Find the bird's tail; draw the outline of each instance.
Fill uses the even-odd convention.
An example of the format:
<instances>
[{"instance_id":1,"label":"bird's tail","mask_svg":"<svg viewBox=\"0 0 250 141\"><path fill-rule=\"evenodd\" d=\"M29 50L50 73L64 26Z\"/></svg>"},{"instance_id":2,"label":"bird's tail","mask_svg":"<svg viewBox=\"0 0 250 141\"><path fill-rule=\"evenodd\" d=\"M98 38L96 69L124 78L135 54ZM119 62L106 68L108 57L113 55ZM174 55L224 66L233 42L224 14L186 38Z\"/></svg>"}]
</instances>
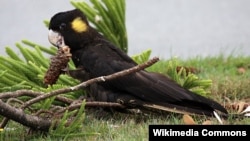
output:
<instances>
[{"instance_id":1,"label":"bird's tail","mask_svg":"<svg viewBox=\"0 0 250 141\"><path fill-rule=\"evenodd\" d=\"M211 116L209 117L214 116L212 117L216 116L215 113L223 118L227 118L228 117L228 113L223 112L216 110L212 109L214 108L210 108L204 109L200 108L194 109L196 108L191 108L187 106L186 107L184 106L175 105L167 103L161 104L144 103L144 104L140 106L145 110L147 110L157 112L169 112L183 114L196 115L200 115Z\"/></svg>"}]
</instances>

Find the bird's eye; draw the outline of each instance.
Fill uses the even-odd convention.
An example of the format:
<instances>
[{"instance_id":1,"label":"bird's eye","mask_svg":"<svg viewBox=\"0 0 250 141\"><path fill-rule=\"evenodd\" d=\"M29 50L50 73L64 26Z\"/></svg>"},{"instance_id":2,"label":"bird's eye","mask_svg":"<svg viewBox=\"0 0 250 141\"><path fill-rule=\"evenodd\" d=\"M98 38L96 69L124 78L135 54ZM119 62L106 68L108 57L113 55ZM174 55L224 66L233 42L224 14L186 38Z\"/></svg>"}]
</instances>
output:
<instances>
[{"instance_id":1,"label":"bird's eye","mask_svg":"<svg viewBox=\"0 0 250 141\"><path fill-rule=\"evenodd\" d=\"M66 25L67 24L64 23L60 24L59 28L60 30L64 30L66 26Z\"/></svg>"}]
</instances>

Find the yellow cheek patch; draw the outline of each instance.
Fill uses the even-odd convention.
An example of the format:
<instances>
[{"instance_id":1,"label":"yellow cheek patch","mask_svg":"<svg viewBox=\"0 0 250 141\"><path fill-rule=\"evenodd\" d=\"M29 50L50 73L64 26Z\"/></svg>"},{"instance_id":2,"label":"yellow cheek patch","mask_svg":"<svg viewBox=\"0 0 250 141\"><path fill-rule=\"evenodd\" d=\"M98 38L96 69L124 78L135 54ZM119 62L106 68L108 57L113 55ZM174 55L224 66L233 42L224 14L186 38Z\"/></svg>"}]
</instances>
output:
<instances>
[{"instance_id":1,"label":"yellow cheek patch","mask_svg":"<svg viewBox=\"0 0 250 141\"><path fill-rule=\"evenodd\" d=\"M87 30L87 26L86 22L85 22L79 17L75 18L71 23L71 25L74 31L75 30L77 32L82 33L80 32L85 32Z\"/></svg>"}]
</instances>

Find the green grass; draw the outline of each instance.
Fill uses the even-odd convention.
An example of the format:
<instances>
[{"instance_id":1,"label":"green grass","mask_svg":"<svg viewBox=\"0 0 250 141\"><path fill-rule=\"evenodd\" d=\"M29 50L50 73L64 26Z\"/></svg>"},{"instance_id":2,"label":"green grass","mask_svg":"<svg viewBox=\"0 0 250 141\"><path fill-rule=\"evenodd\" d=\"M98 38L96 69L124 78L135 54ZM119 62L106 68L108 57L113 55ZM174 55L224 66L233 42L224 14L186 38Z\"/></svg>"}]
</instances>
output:
<instances>
[{"instance_id":1,"label":"green grass","mask_svg":"<svg viewBox=\"0 0 250 141\"><path fill-rule=\"evenodd\" d=\"M195 67L201 70L201 74L197 74L201 77L212 79L213 83L213 85L211 88L211 92L213 97L217 100L221 100L224 96L229 98L232 100L238 100L250 98L250 89L248 89L250 82L250 71L249 73L250 65L250 57L244 57L240 56L236 57L233 56L225 57L221 56L215 57L199 58L191 59L182 63L184 64ZM239 68L243 68L246 70L245 73L241 74L238 70ZM215 98L218 97L217 99Z\"/></svg>"},{"instance_id":2,"label":"green grass","mask_svg":"<svg viewBox=\"0 0 250 141\"><path fill-rule=\"evenodd\" d=\"M83 128L78 132L83 134L74 136L73 134L67 138L65 137L55 136L48 134L43 135L39 132L27 133L27 129L19 124L12 122L9 123L6 130L0 132L0 140L34 140L38 141L71 140L76 141L80 140L101 141L111 140L118 141L144 141L148 140L148 125L153 124L183 124L182 115L175 114L149 115L130 115L122 113L111 113L93 109L87 109ZM210 89L211 93L208 96L222 104L229 102L228 99L232 102L243 101L250 102L250 88L249 90L250 82L250 57L235 56L223 57L222 55L217 57L198 57L185 60L178 59L178 62L183 66L196 68L201 71L197 74L200 78L211 79L213 83ZM148 70L166 73L167 66L166 64L167 60L162 60L151 67ZM250 124L250 118L236 119L230 118L223 122L226 124ZM206 120L211 120L213 124L219 124L216 119L205 117L198 117L192 117L199 124ZM241 67L245 69L245 73L239 73L237 69ZM234 110L229 112L235 112Z\"/></svg>"}]
</instances>

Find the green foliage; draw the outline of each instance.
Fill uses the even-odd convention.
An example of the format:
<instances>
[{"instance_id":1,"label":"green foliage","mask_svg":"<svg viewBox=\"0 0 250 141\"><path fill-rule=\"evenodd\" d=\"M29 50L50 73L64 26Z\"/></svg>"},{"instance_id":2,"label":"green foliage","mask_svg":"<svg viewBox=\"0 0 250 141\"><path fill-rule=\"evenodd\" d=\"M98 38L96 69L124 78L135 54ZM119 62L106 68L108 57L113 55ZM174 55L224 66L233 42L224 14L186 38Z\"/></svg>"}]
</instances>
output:
<instances>
[{"instance_id":1,"label":"green foliage","mask_svg":"<svg viewBox=\"0 0 250 141\"><path fill-rule=\"evenodd\" d=\"M22 56L15 52L9 47L5 47L7 56L0 56L0 83L1 89L0 87L0 92L9 91L14 91L20 89L32 89L37 91L41 91L45 92L49 90L54 90L58 88L66 87L75 85L79 83L78 81L66 75L61 75L58 80L56 84L49 88L45 87L43 82L44 76L49 66L50 61L48 57L44 54L51 55L55 55L56 51L56 47L47 48L34 43L27 40L23 40L22 43L17 43L16 46L19 50ZM69 66L69 69L75 69L72 61Z\"/></svg>"},{"instance_id":2,"label":"green foliage","mask_svg":"<svg viewBox=\"0 0 250 141\"><path fill-rule=\"evenodd\" d=\"M85 13L89 21L94 25L96 29L100 32L109 40L120 48L126 53L128 49L127 44L127 34L125 22L125 0L101 0L103 1L97 0L90 0L90 1L92 5L91 5L87 2L82 1L78 1L72 0L71 3L73 6L79 9Z\"/></svg>"},{"instance_id":3,"label":"green foliage","mask_svg":"<svg viewBox=\"0 0 250 141\"><path fill-rule=\"evenodd\" d=\"M175 81L181 85L183 87L187 89L189 89L194 92L201 95L205 96L209 93L208 90L211 86L212 84L212 80L208 79L202 79L200 78L196 75L192 73L190 73L186 74L186 72L185 68L182 67L180 71L178 71L176 70L177 66L180 66L180 64L177 59L178 58L172 58L172 59L168 61L166 67L167 65L167 69L166 71L169 76Z\"/></svg>"},{"instance_id":4,"label":"green foliage","mask_svg":"<svg viewBox=\"0 0 250 141\"><path fill-rule=\"evenodd\" d=\"M139 54L131 56L131 57L136 63L141 64L149 60L149 58L151 54L151 49L147 49L149 50L146 50L142 52Z\"/></svg>"},{"instance_id":5,"label":"green foliage","mask_svg":"<svg viewBox=\"0 0 250 141\"><path fill-rule=\"evenodd\" d=\"M61 117L59 124L55 118L53 125L52 125L49 130L49 134L53 137L61 137L65 140L69 138L69 137L80 136L86 135L86 133L82 132L79 133L79 130L83 128L83 122L85 118L85 111L84 113L85 102L82 102L82 104L80 108L76 110L68 112L70 111L67 110L64 114L62 118ZM70 122L70 127L69 125ZM56 129L55 127L56 125Z\"/></svg>"}]
</instances>

